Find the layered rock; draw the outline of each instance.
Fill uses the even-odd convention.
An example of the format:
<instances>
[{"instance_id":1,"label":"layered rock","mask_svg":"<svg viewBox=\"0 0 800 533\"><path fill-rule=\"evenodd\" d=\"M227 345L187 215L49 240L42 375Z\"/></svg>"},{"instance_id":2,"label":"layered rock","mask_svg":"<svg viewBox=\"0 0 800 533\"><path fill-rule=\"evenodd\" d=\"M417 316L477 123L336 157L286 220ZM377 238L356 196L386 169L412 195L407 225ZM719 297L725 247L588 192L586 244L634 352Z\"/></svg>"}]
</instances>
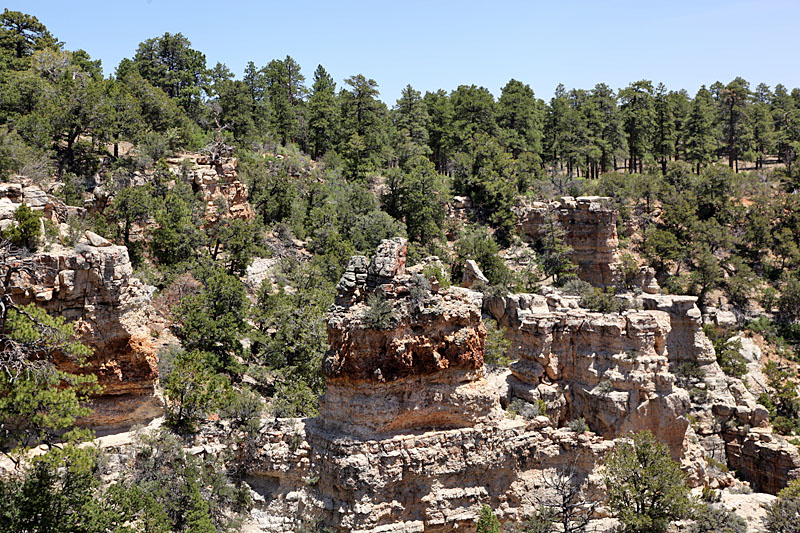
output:
<instances>
[{"instance_id":1,"label":"layered rock","mask_svg":"<svg viewBox=\"0 0 800 533\"><path fill-rule=\"evenodd\" d=\"M675 456L681 456L688 420L689 396L686 391L674 386L674 377L669 372L665 341L670 331L669 315L656 311L634 311L623 314L606 315L579 310L565 312L529 313L522 317L520 326L512 331L511 357L518 359L511 367L514 378L511 383L512 395L531 401L542 400L548 404L548 414L563 423L583 416L591 429L607 438L614 438L632 432L648 430L668 445Z\"/></svg>"},{"instance_id":2,"label":"layered rock","mask_svg":"<svg viewBox=\"0 0 800 533\"><path fill-rule=\"evenodd\" d=\"M384 438L363 440L328 431L322 420L313 419L279 424L268 433L269 442L261 448L259 468L248 480L257 492L252 518L244 530L273 532L296 531L304 527L346 532L416 532L473 531L482 505L489 504L502 520L521 521L534 513L538 503L535 496L546 497L543 479L557 470L573 469L587 499L597 498L601 490L600 476L590 474L602 457L613 447L613 443L588 434L578 436L568 429L555 429L542 417L532 422L516 419L473 427L421 433L403 433Z\"/></svg>"},{"instance_id":3,"label":"layered rock","mask_svg":"<svg viewBox=\"0 0 800 533\"><path fill-rule=\"evenodd\" d=\"M149 304L153 289L133 277L127 249L122 246L115 246L88 231L99 246L93 246L87 237L73 249L57 248L35 254L31 259L33 275L21 274L12 281L11 296L18 305L34 303L55 316L60 316L73 323L80 340L94 350L83 367L75 367L71 361L65 360L59 363L66 371L94 374L103 388L102 396L97 399L93 417L85 422L93 425L106 426L123 425L146 420L160 414L160 406L153 396L153 386L157 376L157 360L153 341L147 328Z\"/></svg>"},{"instance_id":4,"label":"layered rock","mask_svg":"<svg viewBox=\"0 0 800 533\"><path fill-rule=\"evenodd\" d=\"M321 400L319 419L279 422L264 435L267 441L260 451L258 467L248 482L258 492L249 531L291 531L305 527L328 528L337 531L473 531L481 506L489 503L503 520L521 520L532 515L544 488L543 479L558 468L572 468L587 500L600 497L600 477L592 473L612 444L596 434L577 434L568 428L557 429L545 415L534 419L508 418L499 410L499 388L484 377L483 358L485 330L481 321L481 294L462 288L439 289L434 280L421 277L422 265L406 269L404 240L383 241L374 258L354 257L338 286L338 296L329 316L330 350L323 365L328 390ZM368 305L377 305L375 296L391 304L395 317L379 328L367 318ZM426 265L437 265L433 258Z\"/></svg>"},{"instance_id":5,"label":"layered rock","mask_svg":"<svg viewBox=\"0 0 800 533\"><path fill-rule=\"evenodd\" d=\"M565 243L572 248L572 259L578 267L577 272L579 278L597 286L610 286L616 283L616 270L619 264L618 249L618 240L616 226L617 213L611 206L608 198L592 196L588 197L565 197L551 205L540 202L524 203L514 208L517 219L517 226L521 233L532 240L540 239L545 230L545 222L549 211L554 211L563 230Z\"/></svg>"},{"instance_id":6,"label":"layered rock","mask_svg":"<svg viewBox=\"0 0 800 533\"><path fill-rule=\"evenodd\" d=\"M248 186L239 180L237 172L238 160L233 157L214 158L205 154L190 153L166 160L171 170L179 179L188 180L194 190L201 192L207 205L206 215L211 221L219 216L228 216L235 218L251 219L255 216L248 201ZM220 201L228 212L219 212Z\"/></svg>"},{"instance_id":7,"label":"layered rock","mask_svg":"<svg viewBox=\"0 0 800 533\"><path fill-rule=\"evenodd\" d=\"M405 241L396 239L383 242L368 266L365 257L354 257L338 286L339 295L329 317L328 332L330 349L323 364L327 388L320 404L320 414L325 424L356 434L392 433L401 430L463 427L470 426L487 417L497 416L498 400L487 392L483 369L483 350L486 331L481 322L479 294L455 286L444 290L428 290L432 282L419 274L405 274ZM380 305L379 300L390 307L393 316L379 327L369 323L370 305Z\"/></svg>"}]
</instances>

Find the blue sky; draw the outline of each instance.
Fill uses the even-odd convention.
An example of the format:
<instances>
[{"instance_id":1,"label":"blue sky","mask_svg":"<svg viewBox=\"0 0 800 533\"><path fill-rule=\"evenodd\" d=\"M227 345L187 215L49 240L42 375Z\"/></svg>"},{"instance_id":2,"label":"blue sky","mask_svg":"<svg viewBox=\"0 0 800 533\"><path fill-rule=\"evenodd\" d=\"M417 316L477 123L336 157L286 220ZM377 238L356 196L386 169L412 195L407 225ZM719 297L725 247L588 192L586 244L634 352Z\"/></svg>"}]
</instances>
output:
<instances>
[{"instance_id":1,"label":"blue sky","mask_svg":"<svg viewBox=\"0 0 800 533\"><path fill-rule=\"evenodd\" d=\"M754 86L760 82L800 87L800 71L798 67L800 2L788 0L738 1L733 0L611 1L406 1L402 2L356 1L292 1L85 0L5 0L6 7L35 15L70 49L82 48L103 61L104 73L111 74L121 59L133 55L139 42L166 32L181 32L206 56L210 66L223 61L239 78L250 59L260 66L289 54L299 62L309 82L316 65L321 63L341 85L344 78L360 72L378 82L382 99L391 105L408 82L420 90L453 89L462 84L484 85L498 97L501 87L512 77L530 84L538 96L549 100L557 83L587 89L602 81L617 89L641 78L664 82L670 89L686 88L692 94L702 85L742 76Z\"/></svg>"}]
</instances>

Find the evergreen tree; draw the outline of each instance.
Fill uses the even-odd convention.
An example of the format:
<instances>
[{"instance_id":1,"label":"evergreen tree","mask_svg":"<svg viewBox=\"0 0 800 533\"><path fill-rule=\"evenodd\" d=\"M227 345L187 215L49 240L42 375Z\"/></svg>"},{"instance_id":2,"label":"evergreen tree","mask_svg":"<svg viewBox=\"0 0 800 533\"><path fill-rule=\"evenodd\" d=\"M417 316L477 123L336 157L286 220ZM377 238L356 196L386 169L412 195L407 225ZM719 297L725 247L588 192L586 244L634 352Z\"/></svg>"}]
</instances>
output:
<instances>
[{"instance_id":1,"label":"evergreen tree","mask_svg":"<svg viewBox=\"0 0 800 533\"><path fill-rule=\"evenodd\" d=\"M497 104L497 120L506 150L510 152L514 158L519 158L522 153L530 153L536 161L541 159L543 118L539 105L530 86L516 80L512 79L503 88Z\"/></svg>"},{"instance_id":2,"label":"evergreen tree","mask_svg":"<svg viewBox=\"0 0 800 533\"><path fill-rule=\"evenodd\" d=\"M714 123L714 103L710 92L703 85L698 91L691 104L691 109L687 125L687 159L696 167L696 171L699 175L701 167L710 163L716 146Z\"/></svg>"},{"instance_id":3,"label":"evergreen tree","mask_svg":"<svg viewBox=\"0 0 800 533\"><path fill-rule=\"evenodd\" d=\"M643 172L644 157L651 151L656 117L654 106L653 91L652 83L648 80L642 80L633 83L619 92L620 104L624 119L624 127L627 137L629 152L629 172Z\"/></svg>"},{"instance_id":4,"label":"evergreen tree","mask_svg":"<svg viewBox=\"0 0 800 533\"><path fill-rule=\"evenodd\" d=\"M659 83L655 91L654 100L655 122L653 150L653 154L660 162L663 175L666 173L667 160L675 154L676 135L675 116L675 111L673 107L673 102L668 93L663 83Z\"/></svg>"},{"instance_id":5,"label":"evergreen tree","mask_svg":"<svg viewBox=\"0 0 800 533\"><path fill-rule=\"evenodd\" d=\"M748 109L750 105L751 95L748 82L738 76L720 91L719 109L722 120L722 131L728 157L729 167L738 169L738 161L748 151L752 138L752 131L747 119Z\"/></svg>"},{"instance_id":6,"label":"evergreen tree","mask_svg":"<svg viewBox=\"0 0 800 533\"><path fill-rule=\"evenodd\" d=\"M348 78L344 82L351 88L340 93L342 119L345 145L341 149L346 160L348 176L352 178L364 178L367 171L375 169L388 160L389 150L387 132L388 114L385 106L379 99L378 83L359 74Z\"/></svg>"},{"instance_id":7,"label":"evergreen tree","mask_svg":"<svg viewBox=\"0 0 800 533\"><path fill-rule=\"evenodd\" d=\"M187 113L196 120L200 118L201 106L208 75L205 54L191 48L191 42L180 33L174 34L167 32L162 36L148 39L139 44L132 65L146 81L165 91L170 98L175 98Z\"/></svg>"},{"instance_id":8,"label":"evergreen tree","mask_svg":"<svg viewBox=\"0 0 800 533\"><path fill-rule=\"evenodd\" d=\"M424 99L430 121L428 130L431 153L431 158L436 166L437 171L445 172L448 163L452 157L455 141L452 127L453 117L453 108L451 99L443 89L434 93L426 92Z\"/></svg>"},{"instance_id":9,"label":"evergreen tree","mask_svg":"<svg viewBox=\"0 0 800 533\"><path fill-rule=\"evenodd\" d=\"M336 84L331 76L322 66L318 65L314 73L313 82L308 103L308 119L309 145L312 157L319 158L333 148L337 140L339 110L336 94Z\"/></svg>"}]
</instances>

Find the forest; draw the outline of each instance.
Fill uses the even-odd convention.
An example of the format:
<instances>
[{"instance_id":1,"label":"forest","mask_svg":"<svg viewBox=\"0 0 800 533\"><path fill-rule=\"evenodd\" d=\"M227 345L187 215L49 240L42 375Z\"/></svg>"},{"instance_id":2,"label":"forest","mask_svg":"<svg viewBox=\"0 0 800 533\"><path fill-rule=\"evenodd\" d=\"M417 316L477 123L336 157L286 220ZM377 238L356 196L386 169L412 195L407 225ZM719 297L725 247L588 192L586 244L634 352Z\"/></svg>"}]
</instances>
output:
<instances>
[{"instance_id":1,"label":"forest","mask_svg":"<svg viewBox=\"0 0 800 533\"><path fill-rule=\"evenodd\" d=\"M489 293L537 292L543 284L569 285L584 294L587 307L617 310L613 292L581 288L557 228L540 242L526 243L519 233L515 209L521 202L594 195L610 197L619 214L617 226L627 276L647 264L667 293L698 295L700 308L729 303L745 328L763 335L785 361L800 360L800 89L740 79L707 82L694 94L650 80L633 81L625 87L556 88L551 97L536 96L528 81L509 80L497 96L475 84L422 92L408 84L396 102L382 102L377 81L360 72L338 82L320 65L302 67L290 56L259 65L250 62L240 76L221 63L214 65L179 32L144 39L118 66L104 66L83 50L70 50L34 16L6 9L0 17L0 172L3 182L22 175L73 207L94 201L91 215L67 222L76 235L88 229L128 249L137 277L155 287L181 345L159 354L160 386L169 401L165 434L143 439L134 459L111 485L101 482L102 461L96 448L76 446L91 434L72 428L75 419L88 414L84 401L97 389L91 378L54 370L46 361L56 351L85 357L87 348L71 340L71 324L30 307L11 306L4 285L0 390L0 450L15 461L41 443L63 442L17 475L0 480L0 529L11 531L236 531L238 513L249 504L240 484L262 410L276 417L315 416L324 385L320 367L327 348L326 314L336 295L335 287L353 254L371 255L383 238L407 237L409 265L435 254L448 266L441 282L460 281L466 260L475 260L489 280ZM252 220L218 217L208 224L207 207L190 185L174 179L165 160L196 152L235 158L256 216ZM180 448L181 435L196 433L211 410L230 421L229 441L238 443L226 469L200 462ZM793 367L773 366L769 391L760 397L776 430L787 436L800 434L800 402ZM47 246L49 229L28 208L15 212L16 224L3 232L4 274L12 270L15 250L37 251ZM278 288L264 284L251 301L241 278L256 257L276 257ZM742 376L743 363L725 347L734 330L708 329L726 374ZM455 198L467 198L472 209L466 222L449 216ZM487 351L503 349L497 330L488 324Z\"/></svg>"}]
</instances>

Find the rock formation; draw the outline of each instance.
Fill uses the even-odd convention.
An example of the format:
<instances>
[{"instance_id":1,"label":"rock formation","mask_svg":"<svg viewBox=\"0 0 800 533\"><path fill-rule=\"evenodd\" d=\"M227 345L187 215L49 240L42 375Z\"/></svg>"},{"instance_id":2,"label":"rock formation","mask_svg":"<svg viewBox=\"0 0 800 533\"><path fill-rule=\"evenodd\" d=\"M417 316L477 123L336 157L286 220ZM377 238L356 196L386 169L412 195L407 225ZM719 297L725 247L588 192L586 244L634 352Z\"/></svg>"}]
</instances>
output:
<instances>
[{"instance_id":1,"label":"rock formation","mask_svg":"<svg viewBox=\"0 0 800 533\"><path fill-rule=\"evenodd\" d=\"M328 330L330 348L323 365L328 390L320 402L320 414L324 423L352 433L375 434L418 429L464 427L471 426L498 411L497 398L488 392L483 374L483 353L485 333L480 314L480 294L456 287L439 290L420 274L405 273L405 243L401 238L383 242L369 264L363 256L353 257L339 285L339 297L330 314ZM377 328L369 323L370 305L389 305L394 315Z\"/></svg>"},{"instance_id":2,"label":"rock formation","mask_svg":"<svg viewBox=\"0 0 800 533\"><path fill-rule=\"evenodd\" d=\"M615 273L619 262L616 224L617 212L610 206L609 198L591 196L589 197L563 197L560 202L549 204L540 202L524 203L515 207L514 211L517 217L517 226L521 234L532 240L541 238L548 212L553 211L563 229L565 243L573 249L572 258L578 267L577 273L579 278L596 286L608 286L616 283Z\"/></svg>"},{"instance_id":3,"label":"rock formation","mask_svg":"<svg viewBox=\"0 0 800 533\"><path fill-rule=\"evenodd\" d=\"M31 258L34 276L21 275L12 281L11 296L17 304L35 303L55 316L61 316L73 323L81 341L94 350L85 367L75 368L69 361L62 361L65 370L96 375L103 388L102 396L96 400L95 413L84 423L104 427L130 424L152 418L162 412L158 402L153 396L153 387L157 374L156 350L146 324L150 321L148 315L152 289L133 277L127 248L96 240L100 237L88 232L100 246L93 246L88 238L72 249L54 247L50 250L37 253Z\"/></svg>"},{"instance_id":4,"label":"rock formation","mask_svg":"<svg viewBox=\"0 0 800 533\"><path fill-rule=\"evenodd\" d=\"M192 186L195 191L201 191L207 206L206 217L212 220L220 216L218 202L222 202L231 218L239 218L250 219L255 216L248 201L248 187L238 179L237 170L238 160L233 157L226 157L214 159L204 154L188 153L167 160L168 165L177 178L187 180Z\"/></svg>"},{"instance_id":5,"label":"rock formation","mask_svg":"<svg viewBox=\"0 0 800 533\"><path fill-rule=\"evenodd\" d=\"M320 404L320 417L311 420L279 421L266 433L257 468L248 481L258 494L250 528L263 531L286 531L306 527L330 527L336 531L473 531L481 505L488 502L504 520L520 520L532 515L545 478L558 468L573 467L588 499L600 495L600 477L592 473L613 443L595 434L577 434L568 428L557 428L547 416L507 418L500 412L498 388L489 384L483 369L484 328L481 321L481 294L460 287L443 289L421 275L422 265L405 269L405 241L398 239L383 242L372 260L354 256L338 286L338 296L329 318L330 350L323 365L328 389ZM377 297L391 304L393 320L375 327L366 313Z\"/></svg>"},{"instance_id":6,"label":"rock formation","mask_svg":"<svg viewBox=\"0 0 800 533\"><path fill-rule=\"evenodd\" d=\"M511 359L518 359L512 366L513 379L511 385L513 395L529 401L543 400L547 403L548 413L561 423L583 417L593 431L611 439L633 432L649 430L661 441L668 444L674 456L680 457L688 423L689 394L684 390L674 386L674 377L669 372L665 341L670 330L669 315L656 311L631 311L624 314L606 315L579 310L529 314L521 319L519 327L512 330Z\"/></svg>"},{"instance_id":7,"label":"rock formation","mask_svg":"<svg viewBox=\"0 0 800 533\"><path fill-rule=\"evenodd\" d=\"M101 431L112 426L128 425L150 419L162 413L159 403L153 396L153 387L157 374L156 350L147 325L150 321L150 299L154 290L132 276L132 269L127 249L123 246L117 246L88 230L73 249L52 244L31 256L29 272L18 273L10 282L11 298L19 305L34 303L55 316L63 317L72 323L81 341L94 350L85 367L76 367L69 359L58 362L63 369L71 372L95 374L104 392L95 402L93 415L82 422ZM10 224L14 212L23 202L55 223L64 222L69 214L79 214L83 209L67 206L37 187L17 184L3 184L0 190L0 221L0 228Z\"/></svg>"}]
</instances>

